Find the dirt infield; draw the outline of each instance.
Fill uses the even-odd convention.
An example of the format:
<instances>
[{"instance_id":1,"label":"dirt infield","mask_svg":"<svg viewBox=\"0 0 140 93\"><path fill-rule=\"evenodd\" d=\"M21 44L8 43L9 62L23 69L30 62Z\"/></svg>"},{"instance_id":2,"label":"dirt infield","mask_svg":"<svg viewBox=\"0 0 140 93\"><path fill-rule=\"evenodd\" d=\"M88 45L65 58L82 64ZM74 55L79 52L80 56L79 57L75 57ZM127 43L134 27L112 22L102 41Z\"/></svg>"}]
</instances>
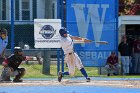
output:
<instances>
[{"instance_id":1,"label":"dirt infield","mask_svg":"<svg viewBox=\"0 0 140 93\"><path fill-rule=\"evenodd\" d=\"M7 86L14 86L12 87L17 86L102 86L115 87L130 88L140 88L140 81L138 80L113 80L115 81L111 80L113 81L109 80L110 81L106 80L108 81L104 80L98 80L100 81L96 80L92 80L91 82L87 82L83 80L82 81L78 80L72 80L66 79L61 82L56 81L58 80L26 80L21 83L12 83L14 82L8 83L2 83L1 81L0 86L6 87Z\"/></svg>"}]
</instances>

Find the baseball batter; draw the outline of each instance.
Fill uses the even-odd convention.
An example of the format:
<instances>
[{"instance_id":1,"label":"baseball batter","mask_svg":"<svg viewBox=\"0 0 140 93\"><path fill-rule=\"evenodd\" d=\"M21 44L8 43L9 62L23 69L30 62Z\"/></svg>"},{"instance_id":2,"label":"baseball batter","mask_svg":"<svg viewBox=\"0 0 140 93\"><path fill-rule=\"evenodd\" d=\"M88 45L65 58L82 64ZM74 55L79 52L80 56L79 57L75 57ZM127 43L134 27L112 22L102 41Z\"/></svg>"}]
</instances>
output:
<instances>
[{"instance_id":1,"label":"baseball batter","mask_svg":"<svg viewBox=\"0 0 140 93\"><path fill-rule=\"evenodd\" d=\"M84 38L71 36L68 34L67 35L67 31L66 28L61 28L59 31L59 32L61 36L61 45L64 52L65 57L65 61L66 61L68 67L68 71L66 72L59 72L58 75L58 81L61 82L63 76L65 75L69 75L73 76L75 72L75 67L77 67L81 72L86 79L87 82L90 82L90 79L87 74L78 55L74 52L73 45L73 40L83 40L83 42L89 42L91 41Z\"/></svg>"}]
</instances>

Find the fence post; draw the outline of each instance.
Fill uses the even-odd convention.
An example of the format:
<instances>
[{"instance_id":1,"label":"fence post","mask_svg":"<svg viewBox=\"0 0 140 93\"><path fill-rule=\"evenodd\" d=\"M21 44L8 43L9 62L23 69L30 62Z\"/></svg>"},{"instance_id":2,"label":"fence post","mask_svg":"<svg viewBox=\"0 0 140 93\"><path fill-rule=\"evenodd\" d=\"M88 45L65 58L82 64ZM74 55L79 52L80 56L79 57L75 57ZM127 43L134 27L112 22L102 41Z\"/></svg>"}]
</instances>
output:
<instances>
[{"instance_id":1,"label":"fence post","mask_svg":"<svg viewBox=\"0 0 140 93\"><path fill-rule=\"evenodd\" d=\"M60 51L61 50L57 49L57 74L60 70Z\"/></svg>"},{"instance_id":2,"label":"fence post","mask_svg":"<svg viewBox=\"0 0 140 93\"><path fill-rule=\"evenodd\" d=\"M11 51L13 54L14 44L14 0L11 0Z\"/></svg>"},{"instance_id":3,"label":"fence post","mask_svg":"<svg viewBox=\"0 0 140 93\"><path fill-rule=\"evenodd\" d=\"M62 61L61 65L62 63L62 65L61 69L63 73L64 71L64 53L62 49L61 50Z\"/></svg>"},{"instance_id":4,"label":"fence post","mask_svg":"<svg viewBox=\"0 0 140 93\"><path fill-rule=\"evenodd\" d=\"M43 69L42 73L46 75L50 75L50 53L49 52L51 51L44 50L43 63Z\"/></svg>"},{"instance_id":5,"label":"fence post","mask_svg":"<svg viewBox=\"0 0 140 93\"><path fill-rule=\"evenodd\" d=\"M57 18L60 19L60 0L57 0Z\"/></svg>"},{"instance_id":6,"label":"fence post","mask_svg":"<svg viewBox=\"0 0 140 93\"><path fill-rule=\"evenodd\" d=\"M64 9L63 0L60 1L61 5L61 14L59 15L61 15L62 27L64 26Z\"/></svg>"},{"instance_id":7,"label":"fence post","mask_svg":"<svg viewBox=\"0 0 140 93\"><path fill-rule=\"evenodd\" d=\"M115 14L116 18L116 52L118 56L118 16L119 10L118 12L119 4L118 6L119 2L118 0L114 0L117 2L115 2L116 4L115 8L116 12L115 10L116 14L115 12L116 16Z\"/></svg>"}]
</instances>

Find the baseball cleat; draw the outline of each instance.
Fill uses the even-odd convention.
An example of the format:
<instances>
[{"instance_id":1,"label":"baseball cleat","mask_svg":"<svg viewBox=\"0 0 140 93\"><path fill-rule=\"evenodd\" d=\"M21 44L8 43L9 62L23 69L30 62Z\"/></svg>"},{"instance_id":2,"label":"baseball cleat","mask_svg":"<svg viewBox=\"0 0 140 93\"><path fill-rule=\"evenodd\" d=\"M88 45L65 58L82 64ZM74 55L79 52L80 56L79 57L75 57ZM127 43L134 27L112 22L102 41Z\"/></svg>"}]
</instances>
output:
<instances>
[{"instance_id":1,"label":"baseball cleat","mask_svg":"<svg viewBox=\"0 0 140 93\"><path fill-rule=\"evenodd\" d=\"M0 80L0 82L7 83L9 83L13 80L9 79L6 79L8 80Z\"/></svg>"},{"instance_id":2,"label":"baseball cleat","mask_svg":"<svg viewBox=\"0 0 140 93\"><path fill-rule=\"evenodd\" d=\"M109 72L107 75L108 76L110 76Z\"/></svg>"},{"instance_id":3,"label":"baseball cleat","mask_svg":"<svg viewBox=\"0 0 140 93\"><path fill-rule=\"evenodd\" d=\"M23 80L19 79L14 79L13 82L23 82Z\"/></svg>"},{"instance_id":4,"label":"baseball cleat","mask_svg":"<svg viewBox=\"0 0 140 93\"><path fill-rule=\"evenodd\" d=\"M62 78L62 72L58 72L58 81L61 82Z\"/></svg>"},{"instance_id":5,"label":"baseball cleat","mask_svg":"<svg viewBox=\"0 0 140 93\"><path fill-rule=\"evenodd\" d=\"M91 79L88 77L87 79L86 77L86 82L90 82Z\"/></svg>"},{"instance_id":6,"label":"baseball cleat","mask_svg":"<svg viewBox=\"0 0 140 93\"><path fill-rule=\"evenodd\" d=\"M6 77L8 78L2 79L0 76L0 82L3 82L8 83L12 81L10 78L10 76Z\"/></svg>"}]
</instances>

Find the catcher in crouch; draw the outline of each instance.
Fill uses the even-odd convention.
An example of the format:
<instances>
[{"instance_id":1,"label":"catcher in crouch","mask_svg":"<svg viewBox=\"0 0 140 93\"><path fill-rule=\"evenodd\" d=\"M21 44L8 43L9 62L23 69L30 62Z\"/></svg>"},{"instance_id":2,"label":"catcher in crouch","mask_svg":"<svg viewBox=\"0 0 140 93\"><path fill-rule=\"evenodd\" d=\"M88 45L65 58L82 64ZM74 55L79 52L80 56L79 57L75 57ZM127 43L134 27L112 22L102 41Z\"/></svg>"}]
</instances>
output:
<instances>
[{"instance_id":1,"label":"catcher in crouch","mask_svg":"<svg viewBox=\"0 0 140 93\"><path fill-rule=\"evenodd\" d=\"M11 81L10 76L15 76L15 79L14 77L13 82L22 82L21 76L22 77L23 77L25 73L25 69L23 68L19 68L19 64L20 65L22 61L26 59L27 58L23 56L23 52L21 48L19 47L15 47L14 50L14 54L13 54L9 57L6 59L5 60L2 64L4 66L1 76L1 81Z\"/></svg>"},{"instance_id":2,"label":"catcher in crouch","mask_svg":"<svg viewBox=\"0 0 140 93\"><path fill-rule=\"evenodd\" d=\"M60 40L62 48L64 52L65 57L65 61L66 61L68 67L68 71L66 72L59 72L58 75L58 81L61 82L63 76L65 75L69 75L73 76L75 72L75 67L77 67L81 72L86 79L87 82L90 82L90 79L87 74L78 55L74 52L73 45L73 40L78 40L76 41L81 40L84 42L91 42L91 40L88 40L84 38L71 36L68 34L67 35L67 31L66 28L61 28L59 31L59 32L61 36L61 42Z\"/></svg>"}]
</instances>

